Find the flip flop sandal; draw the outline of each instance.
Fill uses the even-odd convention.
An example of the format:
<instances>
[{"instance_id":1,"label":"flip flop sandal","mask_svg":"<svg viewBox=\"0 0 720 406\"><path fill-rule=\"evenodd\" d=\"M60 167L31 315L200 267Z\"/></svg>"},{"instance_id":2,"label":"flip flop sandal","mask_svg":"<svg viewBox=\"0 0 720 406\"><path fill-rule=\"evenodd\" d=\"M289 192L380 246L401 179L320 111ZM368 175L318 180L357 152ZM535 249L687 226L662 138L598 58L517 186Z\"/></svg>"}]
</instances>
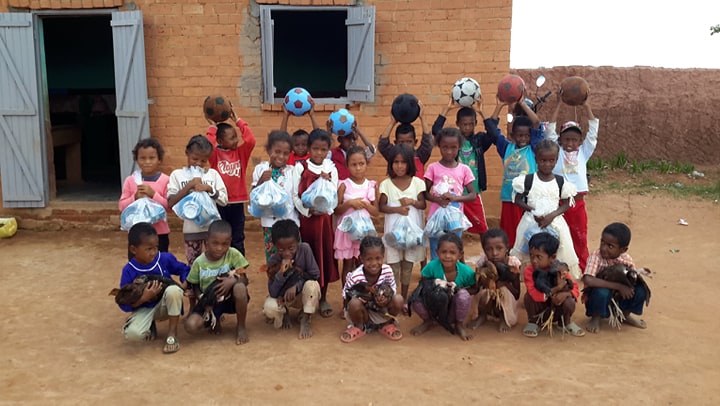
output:
<instances>
[{"instance_id":1,"label":"flip flop sandal","mask_svg":"<svg viewBox=\"0 0 720 406\"><path fill-rule=\"evenodd\" d=\"M340 335L340 340L345 343L350 343L366 335L366 332L354 326L349 326L347 330Z\"/></svg>"},{"instance_id":2,"label":"flip flop sandal","mask_svg":"<svg viewBox=\"0 0 720 406\"><path fill-rule=\"evenodd\" d=\"M389 339L393 341L398 341L402 339L403 335L401 331L396 327L393 322L387 324L378 330L379 332Z\"/></svg>"},{"instance_id":3,"label":"flip flop sandal","mask_svg":"<svg viewBox=\"0 0 720 406\"><path fill-rule=\"evenodd\" d=\"M567 325L566 324L564 330L562 326L556 326L556 329L563 332L573 336L576 337L581 337L585 335L586 334L585 330L580 327L580 326L573 322Z\"/></svg>"},{"instance_id":4,"label":"flip flop sandal","mask_svg":"<svg viewBox=\"0 0 720 406\"><path fill-rule=\"evenodd\" d=\"M163 353L168 354L174 353L178 351L180 349L180 345L176 338L172 336L167 336L165 345L163 349Z\"/></svg>"},{"instance_id":5,"label":"flip flop sandal","mask_svg":"<svg viewBox=\"0 0 720 406\"><path fill-rule=\"evenodd\" d=\"M528 323L523 329L523 334L527 337L534 338L538 336L539 331L539 327L537 324L533 323Z\"/></svg>"}]
</instances>

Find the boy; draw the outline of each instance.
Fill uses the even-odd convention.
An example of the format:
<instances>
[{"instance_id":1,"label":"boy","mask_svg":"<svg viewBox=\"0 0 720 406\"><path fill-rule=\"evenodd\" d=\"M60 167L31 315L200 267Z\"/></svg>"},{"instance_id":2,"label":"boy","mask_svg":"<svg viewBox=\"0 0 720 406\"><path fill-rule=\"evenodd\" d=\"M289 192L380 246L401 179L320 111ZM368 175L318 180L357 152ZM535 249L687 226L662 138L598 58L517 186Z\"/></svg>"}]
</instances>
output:
<instances>
[{"instance_id":1,"label":"boy","mask_svg":"<svg viewBox=\"0 0 720 406\"><path fill-rule=\"evenodd\" d=\"M473 183L474 189L478 194L478 198L470 202L463 203L463 210L473 225L469 232L483 233L487 230L487 226L481 197L481 193L487 189L487 179L484 154L495 141L498 133L499 114L502 104L498 103L491 117L486 119L482 112L482 98L478 98L475 107L476 111L469 107L461 107L456 114L456 124L465 140L461 146L458 156L460 162L470 167L475 179ZM432 127L432 133L435 137L442 129L446 121L446 116L450 110L458 106L450 96L450 101L436 119ZM478 113L484 123L486 132L475 133Z\"/></svg>"},{"instance_id":2,"label":"boy","mask_svg":"<svg viewBox=\"0 0 720 406\"><path fill-rule=\"evenodd\" d=\"M292 142L291 146L292 150L287 162L287 165L293 166L297 163L305 161L309 159L309 150L308 141L309 133L303 129L299 129L292 133ZM289 117L290 113L283 103L283 116L280 128L283 131L287 131ZM314 116L314 100L311 103L311 108L308 113L307 113L311 121L312 129L316 129L320 128Z\"/></svg>"},{"instance_id":3,"label":"boy","mask_svg":"<svg viewBox=\"0 0 720 406\"><path fill-rule=\"evenodd\" d=\"M544 293L537 289L533 275L534 271L543 272L548 272L553 268L559 246L559 240L547 232L534 234L528 243L531 263L524 269L524 279L527 291L524 297L524 303L528 318L528 323L522 331L525 336L533 338L538 336L541 325L557 322L562 330L576 337L585 336L584 330L571 320L574 313L579 292L577 284L567 272L564 276L561 272L557 272L557 279L555 284L548 293ZM555 312L552 320L547 320L551 311ZM572 284L572 290L566 290L567 284Z\"/></svg>"},{"instance_id":4,"label":"boy","mask_svg":"<svg viewBox=\"0 0 720 406\"><path fill-rule=\"evenodd\" d=\"M365 155L367 160L369 160L376 154L376 148L361 131L358 126L357 120L352 123L352 132L346 135L338 137L339 146L333 148L329 151L328 156L336 166L338 173L338 180L343 180L350 177L350 173L346 161L346 155L350 148L357 145L357 139L360 138L365 145ZM331 121L328 119L327 126L328 133L332 133L332 128Z\"/></svg>"},{"instance_id":5,"label":"boy","mask_svg":"<svg viewBox=\"0 0 720 406\"><path fill-rule=\"evenodd\" d=\"M600 332L600 319L610 317L608 308L613 291L617 291L623 299L617 302L625 317L624 323L643 329L648 327L644 320L632 317L631 313L642 315L644 303L648 293L639 285L634 289L621 284L603 280L595 277L599 270L609 266L620 264L624 265L631 269L636 269L633 260L627 252L631 237L631 231L627 225L615 222L610 224L603 229L599 248L589 256L582 280L585 288L592 288L586 303L586 315L592 318L587 326L587 330L594 333Z\"/></svg>"},{"instance_id":6,"label":"boy","mask_svg":"<svg viewBox=\"0 0 720 406\"><path fill-rule=\"evenodd\" d=\"M230 223L232 227L232 246L244 255L245 251L244 243L245 237L245 212L244 205L249 199L246 183L246 173L251 154L256 144L256 140L253 133L246 122L236 116L234 110L230 109L231 118L236 123L243 140L238 139L237 131L231 125L224 123L217 124L208 118L209 126L206 136L214 148L209 160L211 167L219 173L226 187L228 194L228 201L226 206L218 206L219 213L222 219Z\"/></svg>"},{"instance_id":7,"label":"boy","mask_svg":"<svg viewBox=\"0 0 720 406\"><path fill-rule=\"evenodd\" d=\"M154 281L147 284L140 299L131 305L118 305L124 312L131 313L123 328L123 334L126 339L134 341L147 340L154 340L157 333L155 320L169 320L169 327L163 350L166 354L177 352L180 347L177 337L177 327L180 315L182 311L183 291L181 287L173 285L168 286L163 293L160 281ZM150 223L138 223L129 230L128 237L128 249L132 257L128 263L123 269L120 282L121 287L133 282L137 277L144 275L159 275L167 277L171 275L179 275L181 284L185 282L190 269L187 265L178 261L172 254L165 252L158 252L159 239L156 231Z\"/></svg>"},{"instance_id":8,"label":"boy","mask_svg":"<svg viewBox=\"0 0 720 406\"><path fill-rule=\"evenodd\" d=\"M216 297L225 299L214 305L213 312L217 318L225 313L235 313L237 318L236 339L236 344L240 345L248 342L245 322L249 297L246 286L249 282L243 270L248 267L249 263L239 251L231 246L232 228L229 223L223 220L214 221L209 227L208 232L206 251L195 260L186 281L191 285L194 296L199 298L216 279L221 281L215 288ZM191 334L199 332L206 323L203 317L204 310L197 305L184 321L185 330ZM219 321L212 330L216 334L221 334L221 326ZM235 270L235 275L229 272Z\"/></svg>"},{"instance_id":9,"label":"boy","mask_svg":"<svg viewBox=\"0 0 720 406\"><path fill-rule=\"evenodd\" d=\"M300 229L293 220L287 219L275 222L271 229L272 241L277 251L268 259L268 285L269 295L265 301L263 311L266 317L273 320L274 327L287 329L291 327L288 307L301 308L299 339L306 339L312 337L311 316L317 309L321 292L318 281L320 272L309 244L300 241Z\"/></svg>"},{"instance_id":10,"label":"boy","mask_svg":"<svg viewBox=\"0 0 720 406\"><path fill-rule=\"evenodd\" d=\"M422 103L419 103L420 107L419 118L422 130L422 137L420 147L415 149L417 142L415 128L410 124L400 124L395 131L395 145L400 144L405 144L411 147L415 152L415 158L414 158L416 170L414 176L424 180L424 166L431 156L433 145L433 139L428 129L424 120ZM378 139L377 149L386 160L390 162L393 145L389 139L390 132L398 122L391 114L390 122Z\"/></svg>"},{"instance_id":11,"label":"boy","mask_svg":"<svg viewBox=\"0 0 720 406\"><path fill-rule=\"evenodd\" d=\"M557 175L562 176L573 183L577 188L577 195L575 195L575 205L571 207L563 214L569 227L574 249L579 260L580 269L585 269L589 253L587 245L587 215L584 197L588 192L587 163L596 148L598 135L599 121L593 114L590 105L587 100L583 103L588 119L588 131L583 141L582 129L579 124L573 121L568 121L562 125L559 137L556 131L556 124L561 102L560 92L558 92L558 103L546 128L548 138L559 143L561 147L558 161L553 171Z\"/></svg>"}]
</instances>

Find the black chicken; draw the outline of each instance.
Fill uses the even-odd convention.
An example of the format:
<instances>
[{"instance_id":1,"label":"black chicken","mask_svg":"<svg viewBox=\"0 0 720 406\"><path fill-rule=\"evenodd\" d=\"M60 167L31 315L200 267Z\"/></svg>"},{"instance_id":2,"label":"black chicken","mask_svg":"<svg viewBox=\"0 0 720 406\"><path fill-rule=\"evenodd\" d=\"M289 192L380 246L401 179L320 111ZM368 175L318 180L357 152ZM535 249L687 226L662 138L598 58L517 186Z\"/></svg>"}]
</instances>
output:
<instances>
[{"instance_id":1,"label":"black chicken","mask_svg":"<svg viewBox=\"0 0 720 406\"><path fill-rule=\"evenodd\" d=\"M411 315L412 304L416 302L422 303L427 310L431 318L452 334L455 334L455 328L450 322L450 310L453 297L455 293L455 284L453 283L438 279L422 279L410 296L408 300L408 313Z\"/></svg>"}]
</instances>

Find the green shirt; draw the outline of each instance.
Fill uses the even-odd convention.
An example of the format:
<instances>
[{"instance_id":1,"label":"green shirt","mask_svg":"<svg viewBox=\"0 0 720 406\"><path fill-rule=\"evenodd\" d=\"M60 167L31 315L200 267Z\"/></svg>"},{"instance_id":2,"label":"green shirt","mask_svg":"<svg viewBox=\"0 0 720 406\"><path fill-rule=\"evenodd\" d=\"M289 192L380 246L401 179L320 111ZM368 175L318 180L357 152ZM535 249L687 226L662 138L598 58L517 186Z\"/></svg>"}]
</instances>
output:
<instances>
[{"instance_id":1,"label":"green shirt","mask_svg":"<svg viewBox=\"0 0 720 406\"><path fill-rule=\"evenodd\" d=\"M467 265L461 262L457 262L456 267L457 271L457 275L454 281L458 289L470 287L475 284L475 271ZM437 259L431 261L422 269L421 274L422 277L428 279L439 279L446 280L445 273L441 262Z\"/></svg>"},{"instance_id":2,"label":"green shirt","mask_svg":"<svg viewBox=\"0 0 720 406\"><path fill-rule=\"evenodd\" d=\"M230 247L228 251L219 261L212 262L207 259L204 253L197 258L193 264L189 274L186 281L193 284L199 285L202 293L219 276L225 275L230 271L236 269L244 269L250 265L244 256L237 249Z\"/></svg>"},{"instance_id":3,"label":"green shirt","mask_svg":"<svg viewBox=\"0 0 720 406\"><path fill-rule=\"evenodd\" d=\"M477 156L475 150L469 140L465 140L462 145L459 151L458 157L460 162L470 167L474 178L473 182L472 182L475 192L480 192L478 180L479 178L478 173ZM467 192L467 189L464 191Z\"/></svg>"}]
</instances>

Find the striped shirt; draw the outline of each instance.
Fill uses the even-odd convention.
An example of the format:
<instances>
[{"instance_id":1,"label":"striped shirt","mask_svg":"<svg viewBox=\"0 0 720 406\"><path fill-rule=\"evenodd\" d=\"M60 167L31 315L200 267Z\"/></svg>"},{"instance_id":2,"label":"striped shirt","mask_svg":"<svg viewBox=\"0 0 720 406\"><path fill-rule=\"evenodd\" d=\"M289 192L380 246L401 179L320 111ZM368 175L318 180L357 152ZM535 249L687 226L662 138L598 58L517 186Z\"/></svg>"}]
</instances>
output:
<instances>
[{"instance_id":1,"label":"striped shirt","mask_svg":"<svg viewBox=\"0 0 720 406\"><path fill-rule=\"evenodd\" d=\"M347 275L346 282L342 294L344 299L346 299L346 291L361 282L367 282L367 279L364 273L362 265ZM378 280L373 286L378 286L384 283L390 284L394 295L396 291L396 284L393 272L390 266L386 264L383 264Z\"/></svg>"},{"instance_id":2,"label":"striped shirt","mask_svg":"<svg viewBox=\"0 0 720 406\"><path fill-rule=\"evenodd\" d=\"M599 248L588 256L586 267L583 275L594 276L602 269L606 267L615 265L622 264L631 269L636 269L632 258L629 254L625 253L620 254L616 259L605 259L601 257Z\"/></svg>"}]
</instances>

